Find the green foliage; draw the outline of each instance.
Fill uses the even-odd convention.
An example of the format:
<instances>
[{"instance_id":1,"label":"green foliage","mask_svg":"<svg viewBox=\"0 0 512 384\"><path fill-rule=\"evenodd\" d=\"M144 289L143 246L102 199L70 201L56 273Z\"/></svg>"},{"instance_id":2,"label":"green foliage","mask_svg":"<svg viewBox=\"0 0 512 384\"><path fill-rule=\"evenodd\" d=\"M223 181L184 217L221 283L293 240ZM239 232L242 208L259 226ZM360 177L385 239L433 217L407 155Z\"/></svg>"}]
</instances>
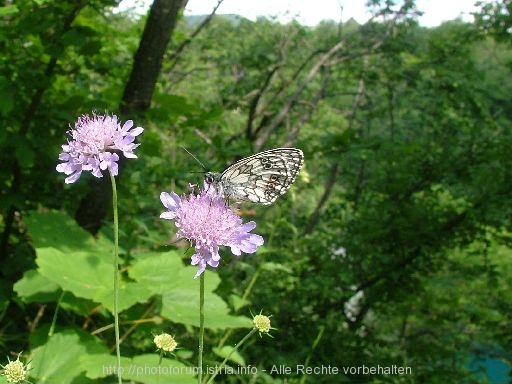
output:
<instances>
[{"instance_id":1,"label":"green foliage","mask_svg":"<svg viewBox=\"0 0 512 384\"><path fill-rule=\"evenodd\" d=\"M510 28L512 24L512 5L510 1L506 0L500 1L488 1L486 2L480 1L476 3L481 7L480 11L475 14L475 24L486 32L493 36L498 41L502 41L510 43Z\"/></svg>"},{"instance_id":2,"label":"green foliage","mask_svg":"<svg viewBox=\"0 0 512 384\"><path fill-rule=\"evenodd\" d=\"M172 244L173 227L157 218L163 209L157 198L161 191L185 192L189 182L202 183L202 167L179 147L184 146L210 170L220 170L234 160L260 149L289 145L303 148L307 162L292 189L272 207L242 206L242 212L258 223L255 231L265 238L265 248L253 255L236 258L223 254L219 269L206 275L206 363L213 366L229 356L230 364L258 367L257 379L248 374L218 376L218 382L304 382L305 376L269 373L272 366L400 366L413 368L410 376L349 374L309 376L310 382L403 383L485 382L485 373L478 377L469 363L475 356L496 357L510 364L511 263L510 206L511 175L510 50L507 2L485 6L474 24L450 22L433 29L421 28L410 17L391 22L348 23L341 26L327 21L312 29L300 25L217 17L175 58L174 50L196 27L182 20L175 34L149 109L141 116L122 116L145 128L136 160L124 162L119 180L122 269L120 300L123 366L157 367L159 357L151 340L163 330L175 335L180 349L165 357L160 366L192 367L197 359L198 288L185 246ZM54 170L67 127L83 112L117 110L144 21L109 12L110 1L74 2L26 1L0 8L0 201L2 230L12 226L2 266L0 297L3 355L12 350L31 361L32 382L115 382L102 366L114 366L112 319L112 242L108 216L101 232L93 237L71 219L87 189L88 176L68 187ZM254 337L233 355L233 346L251 328L249 314L272 314L273 338ZM136 382L189 382L195 375L160 375L125 371L124 378Z\"/></svg>"},{"instance_id":3,"label":"green foliage","mask_svg":"<svg viewBox=\"0 0 512 384\"><path fill-rule=\"evenodd\" d=\"M115 246L109 240L101 237L96 239L75 224L73 220L63 214L55 212L41 214L34 213L27 220L30 235L35 246L37 270L27 271L24 277L13 286L20 298L26 302L38 301L50 294L55 299L59 291L72 294L74 298L89 300L100 305L109 311L113 310L112 269L111 255ZM162 295L161 314L176 323L198 326L197 312L198 300L197 296L198 282L190 279L194 273L194 268L184 266L179 252L172 251L163 253L150 252L135 254L127 272L128 278L121 285L119 311L125 310L139 303L146 303L155 295ZM220 281L215 276L206 284L207 300L207 309L213 316L207 320L206 326L210 328L251 327L250 321L242 317L229 316L227 305L213 293ZM66 239L55 235L64 230L67 234ZM36 228L33 232L29 228Z\"/></svg>"},{"instance_id":4,"label":"green foliage","mask_svg":"<svg viewBox=\"0 0 512 384\"><path fill-rule=\"evenodd\" d=\"M14 286L15 291L24 303L57 301L59 306L80 316L88 317L97 313L103 321L108 321L108 313L97 308L104 308L111 312L113 303L112 278L112 259L113 243L101 236L96 239L75 224L73 220L64 214L56 212L34 213L27 220L28 232L35 247L37 270L28 270ZM198 281L192 279L196 269L182 263L180 251L138 253L134 255L120 289L120 311L124 311L133 322L137 310L129 310L139 303L152 303L160 308L156 312L162 316L160 322L169 321L186 326L198 326ZM77 358L86 352L101 355L90 361L84 357L80 361L89 366L97 372L87 377L98 378L98 368L92 368L92 362L104 361L102 365L115 365L115 360L109 355L107 346L101 344L101 340L86 334L88 340L100 351L96 352L80 340L77 328L66 333L58 333L49 337L46 343L33 351L33 364L42 370L32 373L41 382L68 382L85 368L81 365L76 365ZM209 314L205 326L212 329L248 328L252 326L250 320L241 316L230 316L228 306L213 291L217 289L220 280L215 275L207 281L205 294L206 310ZM156 355L136 356L134 362L127 359L125 367L140 363L156 367ZM66 344L77 345L73 351L66 347L66 359L60 359L60 352ZM154 382L150 374L145 373L145 382ZM67 369L65 364L74 364L73 369ZM173 366L183 366L174 361ZM59 360L47 362L47 358ZM183 376L177 376L176 383ZM151 338L151 332L145 336ZM128 374L128 378L137 376ZM104 373L101 377L109 376Z\"/></svg>"}]
</instances>

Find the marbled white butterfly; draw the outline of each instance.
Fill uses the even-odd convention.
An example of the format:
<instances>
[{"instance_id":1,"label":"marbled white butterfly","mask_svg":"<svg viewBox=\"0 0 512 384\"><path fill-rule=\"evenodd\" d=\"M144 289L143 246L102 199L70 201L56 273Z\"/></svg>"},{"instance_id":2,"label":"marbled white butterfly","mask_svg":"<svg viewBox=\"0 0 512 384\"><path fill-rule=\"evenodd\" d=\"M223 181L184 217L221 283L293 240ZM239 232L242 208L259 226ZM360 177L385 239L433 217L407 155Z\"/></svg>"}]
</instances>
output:
<instances>
[{"instance_id":1,"label":"marbled white butterfly","mask_svg":"<svg viewBox=\"0 0 512 384\"><path fill-rule=\"evenodd\" d=\"M268 205L272 203L289 189L296 177L304 162L304 157L301 149L291 148L277 148L258 153L240 160L234 163L221 173L207 172L205 176L206 183L211 184L222 197L239 201L246 201Z\"/></svg>"}]
</instances>

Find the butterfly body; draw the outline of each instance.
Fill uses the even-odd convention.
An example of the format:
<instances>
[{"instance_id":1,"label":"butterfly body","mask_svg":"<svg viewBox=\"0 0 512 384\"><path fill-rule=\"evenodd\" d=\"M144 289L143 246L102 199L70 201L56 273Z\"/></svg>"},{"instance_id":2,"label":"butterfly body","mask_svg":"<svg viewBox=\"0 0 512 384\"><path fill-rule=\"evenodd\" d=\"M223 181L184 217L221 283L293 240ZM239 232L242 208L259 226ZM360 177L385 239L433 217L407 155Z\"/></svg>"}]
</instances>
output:
<instances>
[{"instance_id":1,"label":"butterfly body","mask_svg":"<svg viewBox=\"0 0 512 384\"><path fill-rule=\"evenodd\" d=\"M205 176L206 182L214 187L218 194L228 199L233 199L237 201L247 201L267 205L273 203L276 199L287 191L293 183L304 162L304 157L301 149L291 148L277 148L258 153L240 160L234 163L221 173L207 172Z\"/></svg>"}]
</instances>

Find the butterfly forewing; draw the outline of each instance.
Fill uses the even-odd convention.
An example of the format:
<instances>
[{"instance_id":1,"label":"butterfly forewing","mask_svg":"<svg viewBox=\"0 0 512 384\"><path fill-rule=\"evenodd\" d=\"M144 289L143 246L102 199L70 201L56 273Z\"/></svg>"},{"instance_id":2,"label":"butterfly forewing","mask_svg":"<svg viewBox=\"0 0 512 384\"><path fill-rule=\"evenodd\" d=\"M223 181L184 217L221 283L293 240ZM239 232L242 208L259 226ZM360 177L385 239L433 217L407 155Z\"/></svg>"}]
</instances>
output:
<instances>
[{"instance_id":1,"label":"butterfly forewing","mask_svg":"<svg viewBox=\"0 0 512 384\"><path fill-rule=\"evenodd\" d=\"M225 197L239 201L247 201L264 204L271 204L280 196L286 192L294 181L304 162L304 157L301 150L293 148L277 148L258 153L237 161L220 174L211 173L207 174L207 181L210 181L216 188L219 193Z\"/></svg>"}]
</instances>

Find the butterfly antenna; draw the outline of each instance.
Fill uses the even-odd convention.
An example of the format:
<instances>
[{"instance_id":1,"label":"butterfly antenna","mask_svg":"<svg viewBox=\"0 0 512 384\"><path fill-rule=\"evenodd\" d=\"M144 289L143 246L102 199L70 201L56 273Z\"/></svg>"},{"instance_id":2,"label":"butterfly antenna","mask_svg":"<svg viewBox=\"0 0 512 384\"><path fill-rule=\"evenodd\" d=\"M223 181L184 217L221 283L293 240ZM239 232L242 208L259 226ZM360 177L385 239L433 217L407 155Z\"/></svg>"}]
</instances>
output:
<instances>
[{"instance_id":1,"label":"butterfly antenna","mask_svg":"<svg viewBox=\"0 0 512 384\"><path fill-rule=\"evenodd\" d=\"M179 146L184 150L193 158L199 163L204 170L205 172L207 169L201 161L193 154L183 146Z\"/></svg>"}]
</instances>

